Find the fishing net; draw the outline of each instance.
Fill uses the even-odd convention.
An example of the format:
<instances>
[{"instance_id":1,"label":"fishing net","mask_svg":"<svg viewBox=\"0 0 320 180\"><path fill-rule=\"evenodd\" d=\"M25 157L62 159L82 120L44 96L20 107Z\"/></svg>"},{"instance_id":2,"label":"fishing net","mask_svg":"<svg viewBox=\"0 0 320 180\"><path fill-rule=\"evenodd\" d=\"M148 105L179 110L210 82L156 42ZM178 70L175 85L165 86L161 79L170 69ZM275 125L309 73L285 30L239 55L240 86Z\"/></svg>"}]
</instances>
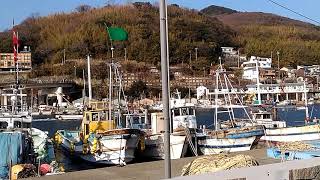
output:
<instances>
[{"instance_id":1,"label":"fishing net","mask_svg":"<svg viewBox=\"0 0 320 180\"><path fill-rule=\"evenodd\" d=\"M276 146L281 152L290 151L304 151L315 150L315 147L310 144L306 144L306 143L299 141L295 141L297 142L285 142L277 144L277 146Z\"/></svg>"},{"instance_id":2,"label":"fishing net","mask_svg":"<svg viewBox=\"0 0 320 180\"><path fill-rule=\"evenodd\" d=\"M258 162L252 157L247 155L240 155L232 156L225 154L220 154L216 155L204 156L196 159L191 162L183 167L181 176L194 175L206 173L215 172L223 170L228 170L232 169L245 167L258 166Z\"/></svg>"}]
</instances>

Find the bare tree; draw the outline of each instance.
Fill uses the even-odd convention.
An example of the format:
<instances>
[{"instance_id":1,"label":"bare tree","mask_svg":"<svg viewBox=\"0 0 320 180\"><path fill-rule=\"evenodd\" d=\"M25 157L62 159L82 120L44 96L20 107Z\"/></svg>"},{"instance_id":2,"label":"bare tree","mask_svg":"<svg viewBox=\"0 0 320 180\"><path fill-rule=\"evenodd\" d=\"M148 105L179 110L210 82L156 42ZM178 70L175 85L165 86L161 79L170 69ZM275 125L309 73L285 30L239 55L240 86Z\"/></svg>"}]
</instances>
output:
<instances>
[{"instance_id":1,"label":"bare tree","mask_svg":"<svg viewBox=\"0 0 320 180\"><path fill-rule=\"evenodd\" d=\"M83 4L83 5L78 6L76 9L79 13L80 11L80 13L89 11L91 8L91 6Z\"/></svg>"}]
</instances>

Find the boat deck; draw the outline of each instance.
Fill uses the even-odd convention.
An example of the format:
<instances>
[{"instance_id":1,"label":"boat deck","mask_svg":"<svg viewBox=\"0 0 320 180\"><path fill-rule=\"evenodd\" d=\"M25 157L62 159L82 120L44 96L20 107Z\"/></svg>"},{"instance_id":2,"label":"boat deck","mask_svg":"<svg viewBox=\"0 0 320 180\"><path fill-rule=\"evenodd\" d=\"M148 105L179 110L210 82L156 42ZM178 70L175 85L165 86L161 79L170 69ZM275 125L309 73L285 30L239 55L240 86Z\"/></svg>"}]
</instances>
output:
<instances>
[{"instance_id":1,"label":"boat deck","mask_svg":"<svg viewBox=\"0 0 320 180\"><path fill-rule=\"evenodd\" d=\"M67 173L60 175L50 176L46 176L39 178L42 179L74 179L78 180L83 179L87 179L104 180L112 177L113 180L128 180L137 179L141 180L158 179L164 179L164 160L159 161L155 161L142 163L130 164L124 167L107 167L87 170ZM234 154L243 154L250 155L256 158L260 165L270 164L280 162L280 160L274 159L267 157L266 150L265 148L261 149L256 149L248 151L243 152L231 153ZM189 157L187 158L178 159L172 161L172 177L180 176L183 166L187 164L197 157ZM38 178L32 178L35 179L40 179Z\"/></svg>"}]
</instances>

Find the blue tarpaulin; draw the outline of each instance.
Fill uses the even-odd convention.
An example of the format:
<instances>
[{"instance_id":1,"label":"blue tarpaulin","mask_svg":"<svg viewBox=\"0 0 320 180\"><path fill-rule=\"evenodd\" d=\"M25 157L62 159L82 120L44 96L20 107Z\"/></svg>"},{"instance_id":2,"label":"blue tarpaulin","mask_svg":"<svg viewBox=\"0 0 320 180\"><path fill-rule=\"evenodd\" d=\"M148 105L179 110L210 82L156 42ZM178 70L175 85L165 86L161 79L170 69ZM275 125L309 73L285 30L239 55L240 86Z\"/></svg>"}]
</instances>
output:
<instances>
[{"instance_id":1,"label":"blue tarpaulin","mask_svg":"<svg viewBox=\"0 0 320 180\"><path fill-rule=\"evenodd\" d=\"M0 135L0 179L4 179L8 178L9 167L11 163L11 165L14 165L20 163L21 163L23 151L24 144L24 140L23 139L24 135L20 132L1 132Z\"/></svg>"}]
</instances>

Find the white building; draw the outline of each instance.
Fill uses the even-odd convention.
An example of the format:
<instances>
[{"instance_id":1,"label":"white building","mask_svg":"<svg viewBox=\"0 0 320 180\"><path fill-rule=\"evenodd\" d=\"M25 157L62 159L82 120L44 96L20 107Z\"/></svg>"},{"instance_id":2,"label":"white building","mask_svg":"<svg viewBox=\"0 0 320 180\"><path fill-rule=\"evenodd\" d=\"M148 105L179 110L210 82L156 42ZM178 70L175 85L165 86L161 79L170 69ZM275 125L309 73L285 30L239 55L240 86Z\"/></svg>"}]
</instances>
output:
<instances>
[{"instance_id":1,"label":"white building","mask_svg":"<svg viewBox=\"0 0 320 180\"><path fill-rule=\"evenodd\" d=\"M221 47L222 51L222 53L226 54L227 55L238 55L238 51L234 50L234 47Z\"/></svg>"},{"instance_id":2,"label":"white building","mask_svg":"<svg viewBox=\"0 0 320 180\"><path fill-rule=\"evenodd\" d=\"M256 66L258 65L258 68L267 69L271 68L272 63L272 59L270 58L264 58L253 56L251 56L250 60L242 64L243 70L243 79L247 79L252 80L257 78L258 74Z\"/></svg>"}]
</instances>

